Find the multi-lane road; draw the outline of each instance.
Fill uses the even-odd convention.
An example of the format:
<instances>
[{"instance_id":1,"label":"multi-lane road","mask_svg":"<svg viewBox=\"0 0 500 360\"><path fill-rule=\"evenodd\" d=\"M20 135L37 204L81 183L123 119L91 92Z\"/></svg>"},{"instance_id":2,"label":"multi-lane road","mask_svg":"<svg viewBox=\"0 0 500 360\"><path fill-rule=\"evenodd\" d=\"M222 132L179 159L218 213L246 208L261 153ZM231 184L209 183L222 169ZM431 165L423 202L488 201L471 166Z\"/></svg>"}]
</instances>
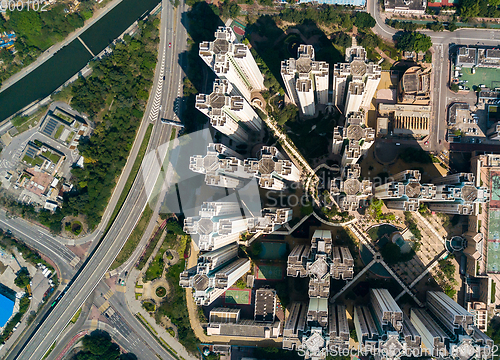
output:
<instances>
[{"instance_id":1,"label":"multi-lane road","mask_svg":"<svg viewBox=\"0 0 500 360\"><path fill-rule=\"evenodd\" d=\"M97 286L131 233L147 204L150 191L154 186L161 170L159 166L142 166L120 212L94 253L82 267L77 275L65 290L64 294L59 301L23 348L16 358L23 359L41 359L75 313ZM179 66L175 66L179 58L179 52L185 50L186 30L181 24L181 14L179 10L175 10L169 0L163 0L160 42L159 47L159 61L153 84L152 96L161 82L165 81L167 86L162 91L162 116L167 118L174 119L174 102L182 82L182 74ZM159 121L155 121L147 152L155 152L160 165L167 154L165 150L158 152L161 145L169 141L172 127L163 124ZM149 101L145 114L144 119L150 119L150 113L154 110L153 101ZM158 70L164 65L165 80ZM185 5L180 5L181 10Z\"/></svg>"},{"instance_id":2,"label":"multi-lane road","mask_svg":"<svg viewBox=\"0 0 500 360\"><path fill-rule=\"evenodd\" d=\"M429 144L426 150L433 151L441 151L444 147L446 131L446 125L447 107L450 101L457 96L448 89L450 58L449 47L454 44L473 45L479 44L484 45L500 45L500 31L489 29L478 29L462 28L452 32L447 31L439 32L433 32L429 30L417 30L429 35L432 39L434 49L433 66L434 88L432 92L432 101L434 116L431 124ZM378 35L388 40L393 41L396 34L399 30L387 26L381 16L381 9L378 0L367 0L367 6L368 12L375 18L376 22L374 30Z\"/></svg>"}]
</instances>

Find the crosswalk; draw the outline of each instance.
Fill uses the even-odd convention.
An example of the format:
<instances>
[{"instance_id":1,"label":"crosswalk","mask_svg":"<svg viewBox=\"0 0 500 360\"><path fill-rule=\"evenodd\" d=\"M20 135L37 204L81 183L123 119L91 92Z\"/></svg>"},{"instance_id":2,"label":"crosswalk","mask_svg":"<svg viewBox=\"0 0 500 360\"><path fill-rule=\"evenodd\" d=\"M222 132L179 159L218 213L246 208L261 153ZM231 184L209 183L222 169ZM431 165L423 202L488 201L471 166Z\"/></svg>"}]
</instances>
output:
<instances>
[{"instance_id":1,"label":"crosswalk","mask_svg":"<svg viewBox=\"0 0 500 360\"><path fill-rule=\"evenodd\" d=\"M162 93L163 83L164 83L163 79L165 67L165 51L163 51L162 59L160 68L159 79L154 97L154 99L149 118L150 121L154 121L159 118L158 117L160 111L161 105Z\"/></svg>"}]
</instances>

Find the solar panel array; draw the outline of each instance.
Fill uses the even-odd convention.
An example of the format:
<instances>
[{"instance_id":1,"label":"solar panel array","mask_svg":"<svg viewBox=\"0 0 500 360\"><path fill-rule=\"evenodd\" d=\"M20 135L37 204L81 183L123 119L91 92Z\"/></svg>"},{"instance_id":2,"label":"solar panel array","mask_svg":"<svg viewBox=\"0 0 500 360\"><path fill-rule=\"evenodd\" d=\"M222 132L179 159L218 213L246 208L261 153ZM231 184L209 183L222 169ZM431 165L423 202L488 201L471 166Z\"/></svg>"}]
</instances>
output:
<instances>
[{"instance_id":1,"label":"solar panel array","mask_svg":"<svg viewBox=\"0 0 500 360\"><path fill-rule=\"evenodd\" d=\"M38 151L39 150L32 146L29 146L29 147L26 152L26 155L32 158L35 158L36 154Z\"/></svg>"},{"instance_id":2,"label":"solar panel array","mask_svg":"<svg viewBox=\"0 0 500 360\"><path fill-rule=\"evenodd\" d=\"M51 118L49 118L47 123L43 129L42 128L42 133L43 133L48 136L52 136L52 134L58 123L55 119Z\"/></svg>"}]
</instances>

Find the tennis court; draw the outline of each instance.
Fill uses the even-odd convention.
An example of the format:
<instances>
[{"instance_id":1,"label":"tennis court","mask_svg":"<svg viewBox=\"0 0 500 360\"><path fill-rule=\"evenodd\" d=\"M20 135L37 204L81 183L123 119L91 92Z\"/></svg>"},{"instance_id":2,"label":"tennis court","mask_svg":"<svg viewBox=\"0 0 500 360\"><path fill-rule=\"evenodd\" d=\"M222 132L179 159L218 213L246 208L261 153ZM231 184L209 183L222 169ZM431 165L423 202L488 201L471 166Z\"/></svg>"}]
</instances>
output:
<instances>
[{"instance_id":1,"label":"tennis court","mask_svg":"<svg viewBox=\"0 0 500 360\"><path fill-rule=\"evenodd\" d=\"M488 239L489 241L493 240L494 241L500 241L500 210L498 209L491 209L489 210L488 229Z\"/></svg>"},{"instance_id":2,"label":"tennis court","mask_svg":"<svg viewBox=\"0 0 500 360\"><path fill-rule=\"evenodd\" d=\"M285 258L287 255L287 244L285 243L273 242L262 242L262 249L259 255L259 258L264 259L276 259Z\"/></svg>"},{"instance_id":3,"label":"tennis court","mask_svg":"<svg viewBox=\"0 0 500 360\"><path fill-rule=\"evenodd\" d=\"M256 279L261 280L281 280L284 278L283 275L283 270L282 266L278 265L261 265L257 266L256 264L256 269L255 273L256 275Z\"/></svg>"},{"instance_id":4,"label":"tennis court","mask_svg":"<svg viewBox=\"0 0 500 360\"><path fill-rule=\"evenodd\" d=\"M227 304L235 304L246 305L251 304L251 295L250 290L233 289L229 289L225 292L224 299L224 303Z\"/></svg>"},{"instance_id":5,"label":"tennis court","mask_svg":"<svg viewBox=\"0 0 500 360\"><path fill-rule=\"evenodd\" d=\"M500 173L496 172L492 172L490 173L491 179L491 189L490 187L491 195L490 208L500 208Z\"/></svg>"}]
</instances>

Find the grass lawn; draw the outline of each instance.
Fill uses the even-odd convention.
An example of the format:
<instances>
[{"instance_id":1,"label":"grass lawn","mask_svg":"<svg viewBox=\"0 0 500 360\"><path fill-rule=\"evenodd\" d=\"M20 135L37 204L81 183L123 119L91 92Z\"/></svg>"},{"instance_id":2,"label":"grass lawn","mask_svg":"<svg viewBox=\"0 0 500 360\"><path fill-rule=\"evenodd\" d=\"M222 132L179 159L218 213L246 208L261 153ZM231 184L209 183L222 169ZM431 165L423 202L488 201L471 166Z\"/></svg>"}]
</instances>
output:
<instances>
[{"instance_id":1,"label":"grass lawn","mask_svg":"<svg viewBox=\"0 0 500 360\"><path fill-rule=\"evenodd\" d=\"M108 224L108 229L114 221L126 198L130 190L139 170L147 148L153 127L153 125L149 124L140 148L135 161L132 168L126 183L114 210Z\"/></svg>"},{"instance_id":2,"label":"grass lawn","mask_svg":"<svg viewBox=\"0 0 500 360\"><path fill-rule=\"evenodd\" d=\"M70 132L67 138L66 139L66 143L69 144L72 140L75 134L74 132Z\"/></svg>"},{"instance_id":3,"label":"grass lawn","mask_svg":"<svg viewBox=\"0 0 500 360\"><path fill-rule=\"evenodd\" d=\"M32 166L41 165L43 164L44 160L38 156L37 155L34 159L30 157L27 155L26 154L23 158L23 162L24 161L30 165Z\"/></svg>"},{"instance_id":4,"label":"grass lawn","mask_svg":"<svg viewBox=\"0 0 500 360\"><path fill-rule=\"evenodd\" d=\"M78 319L82 311L82 308L79 308L79 309L75 314L71 320L71 323L75 324Z\"/></svg>"},{"instance_id":5,"label":"grass lawn","mask_svg":"<svg viewBox=\"0 0 500 360\"><path fill-rule=\"evenodd\" d=\"M11 122L16 129L17 129L18 133L21 133L39 124L39 122L41 119L45 114L47 110L47 106L45 106L41 108L33 115L28 117L23 117L19 116L12 119Z\"/></svg>"},{"instance_id":6,"label":"grass lawn","mask_svg":"<svg viewBox=\"0 0 500 360\"><path fill-rule=\"evenodd\" d=\"M55 135L54 136L55 139L59 139L59 138L61 135L64 129L64 127L65 126L61 125L57 128Z\"/></svg>"},{"instance_id":7,"label":"grass lawn","mask_svg":"<svg viewBox=\"0 0 500 360\"><path fill-rule=\"evenodd\" d=\"M51 152L47 151L44 156L45 156L51 161L55 164L57 164L61 157L61 156L58 155Z\"/></svg>"},{"instance_id":8,"label":"grass lawn","mask_svg":"<svg viewBox=\"0 0 500 360\"><path fill-rule=\"evenodd\" d=\"M120 252L111 266L111 270L115 269L125 262L131 255L139 243L148 224L153 214L153 210L147 205L139 221L124 245Z\"/></svg>"},{"instance_id":9,"label":"grass lawn","mask_svg":"<svg viewBox=\"0 0 500 360\"><path fill-rule=\"evenodd\" d=\"M164 266L163 257L163 252L159 251L150 265L146 271L144 279L144 281L151 281L155 279L160 278L162 274Z\"/></svg>"}]
</instances>

